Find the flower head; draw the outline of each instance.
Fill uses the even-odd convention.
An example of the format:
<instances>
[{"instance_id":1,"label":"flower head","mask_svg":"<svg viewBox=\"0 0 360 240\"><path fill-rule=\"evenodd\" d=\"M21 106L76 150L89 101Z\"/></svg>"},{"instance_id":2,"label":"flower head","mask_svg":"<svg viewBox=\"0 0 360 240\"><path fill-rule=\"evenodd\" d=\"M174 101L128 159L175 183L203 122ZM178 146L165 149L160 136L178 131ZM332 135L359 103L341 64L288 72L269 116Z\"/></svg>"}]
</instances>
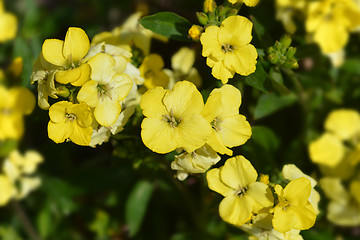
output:
<instances>
[{"instance_id":1,"label":"flower head","mask_svg":"<svg viewBox=\"0 0 360 240\"><path fill-rule=\"evenodd\" d=\"M253 24L246 18L241 16L230 16L221 23L220 27L214 26L207 27L205 31L201 36L200 40L203 47L202 55L207 58L207 65L212 67L212 74L215 78L220 79L224 84L236 73L246 76L254 72L256 68L257 50L250 42L252 38L251 33Z\"/></svg>"},{"instance_id":2,"label":"flower head","mask_svg":"<svg viewBox=\"0 0 360 240\"><path fill-rule=\"evenodd\" d=\"M175 84L172 90L166 90L161 87L156 87L147 91L142 97L140 103L141 108L145 117L141 125L142 129L141 134L144 144L149 148L155 152L162 153L167 153L179 148L184 148L185 151L192 152L204 145L211 132L211 125L200 115L204 105L200 92L196 89L195 85L187 81L182 81Z\"/></svg>"},{"instance_id":3,"label":"flower head","mask_svg":"<svg viewBox=\"0 0 360 240\"><path fill-rule=\"evenodd\" d=\"M49 112L50 120L48 124L48 134L50 139L57 143L61 143L68 139L75 143L79 145L89 145L91 139L91 135L93 130L91 126L92 122L92 116L89 108L86 104L82 103L78 104L74 104L70 102L65 101L61 101L54 104L50 107Z\"/></svg>"},{"instance_id":4,"label":"flower head","mask_svg":"<svg viewBox=\"0 0 360 240\"><path fill-rule=\"evenodd\" d=\"M3 0L0 0L0 42L4 42L12 39L15 37L17 30L17 19L15 15L4 10L4 5Z\"/></svg>"},{"instance_id":5,"label":"flower head","mask_svg":"<svg viewBox=\"0 0 360 240\"><path fill-rule=\"evenodd\" d=\"M210 170L207 174L208 185L210 189L219 193L225 197L220 204L219 209L219 213L223 220L234 225L239 226L250 220L253 214L256 213L265 208L271 207L273 204L273 197L269 187L265 184L261 182L256 182L257 177L257 173L249 161L242 156L237 156L227 160L223 167Z\"/></svg>"}]
</instances>

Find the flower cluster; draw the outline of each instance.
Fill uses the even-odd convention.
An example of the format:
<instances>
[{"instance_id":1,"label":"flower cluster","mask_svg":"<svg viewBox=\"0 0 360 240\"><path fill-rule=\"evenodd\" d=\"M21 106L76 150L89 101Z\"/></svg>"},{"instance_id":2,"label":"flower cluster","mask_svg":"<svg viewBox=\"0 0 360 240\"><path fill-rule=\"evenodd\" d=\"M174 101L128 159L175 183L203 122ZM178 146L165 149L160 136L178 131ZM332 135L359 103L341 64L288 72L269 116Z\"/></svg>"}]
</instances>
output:
<instances>
[{"instance_id":1,"label":"flower cluster","mask_svg":"<svg viewBox=\"0 0 360 240\"><path fill-rule=\"evenodd\" d=\"M43 160L42 156L38 153L34 151L27 151L24 156L20 154L17 150L13 150L9 155L3 162L0 175L0 206L4 206L12 199L19 200L25 198L29 193L37 188L41 184L41 180L39 177L33 176L37 168L38 164L42 162Z\"/></svg>"},{"instance_id":2,"label":"flower cluster","mask_svg":"<svg viewBox=\"0 0 360 240\"><path fill-rule=\"evenodd\" d=\"M258 175L256 171L248 160L242 156L237 156L227 160L222 167L211 169L207 174L208 185L210 189L219 193L224 197L219 206L219 214L224 221L239 227L252 235L252 239L293 239L302 238L299 236L300 230L310 229L314 225L316 218L317 206L319 199L319 195L313 188L316 184L315 180L304 174L294 165L285 165L283 169L283 178L290 181L284 188L278 184L273 184L266 181L262 182L257 180ZM272 192L274 185L274 191L277 196L276 202Z\"/></svg>"},{"instance_id":3,"label":"flower cluster","mask_svg":"<svg viewBox=\"0 0 360 240\"><path fill-rule=\"evenodd\" d=\"M17 19L15 15L9 12L6 12L4 8L4 1L2 0L0 0L0 43L3 42L10 40L13 40L11 39L15 38L17 31Z\"/></svg>"},{"instance_id":4,"label":"flower cluster","mask_svg":"<svg viewBox=\"0 0 360 240\"><path fill-rule=\"evenodd\" d=\"M331 112L325 122L325 128L326 132L309 144L309 151L311 160L319 165L323 177L320 181L320 185L324 191L326 196L331 200L328 206L327 217L333 223L344 226L360 226L360 206L359 189L360 183L358 179L359 172L358 168L360 161L360 144L359 140L360 132L360 115L357 111L349 109L339 109Z\"/></svg>"},{"instance_id":5,"label":"flower cluster","mask_svg":"<svg viewBox=\"0 0 360 240\"><path fill-rule=\"evenodd\" d=\"M158 87L151 89L144 94L141 99L140 106L145 117L141 125L142 129L141 134L144 144L153 151L159 153L166 153L176 150L185 152L177 156L175 160L172 164L172 168L178 171L178 179L185 179L189 173L203 173L221 158L215 153L232 155L232 151L229 148L244 144L251 137L251 128L245 117L239 114L239 109L241 102L241 94L238 89L230 85L225 85L212 91L205 105L200 93L192 82L185 81L180 81L175 84L172 90L168 90Z\"/></svg>"},{"instance_id":6,"label":"flower cluster","mask_svg":"<svg viewBox=\"0 0 360 240\"><path fill-rule=\"evenodd\" d=\"M276 0L277 12L277 16L284 24L286 30L290 33L294 33L296 30L296 23L292 20L298 16L305 18L305 27L311 39L319 45L322 52L328 55L336 66L337 65L341 64L344 56L343 49L347 43L351 32L358 31L360 24L360 8L355 0L327 0L313 1L299 0L295 1L281 0Z\"/></svg>"},{"instance_id":7,"label":"flower cluster","mask_svg":"<svg viewBox=\"0 0 360 240\"><path fill-rule=\"evenodd\" d=\"M38 104L43 109L49 109L50 121L48 125L48 135L54 142L59 143L69 140L79 145L89 145L94 146L108 140L110 136L110 132L114 134L121 130L126 121L134 111L133 107L125 102L134 98L130 91L137 88L134 82L136 77L140 78L139 70L130 63L131 53L127 48L101 43L92 46L85 32L79 28L72 27L67 30L65 40L49 39L45 40L39 57L33 71L32 82L38 82ZM48 97L61 100L50 106Z\"/></svg>"}]
</instances>

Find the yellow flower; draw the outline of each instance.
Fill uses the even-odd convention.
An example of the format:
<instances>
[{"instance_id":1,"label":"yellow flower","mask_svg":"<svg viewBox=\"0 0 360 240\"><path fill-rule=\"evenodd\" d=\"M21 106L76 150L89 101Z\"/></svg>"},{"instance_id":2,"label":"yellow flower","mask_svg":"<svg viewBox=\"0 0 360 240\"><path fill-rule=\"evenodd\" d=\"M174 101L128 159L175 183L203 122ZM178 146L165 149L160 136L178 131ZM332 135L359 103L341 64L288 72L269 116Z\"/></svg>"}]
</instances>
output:
<instances>
[{"instance_id":1,"label":"yellow flower","mask_svg":"<svg viewBox=\"0 0 360 240\"><path fill-rule=\"evenodd\" d=\"M331 167L335 166L342 161L343 158L345 154L345 148L341 140L336 136L332 134L328 133L324 133L321 137L314 141L310 143L309 147L310 157L313 162Z\"/></svg>"},{"instance_id":2,"label":"yellow flower","mask_svg":"<svg viewBox=\"0 0 360 240\"><path fill-rule=\"evenodd\" d=\"M199 40L202 33L203 29L201 26L197 25L192 25L190 29L188 31L189 36L194 40Z\"/></svg>"},{"instance_id":3,"label":"yellow flower","mask_svg":"<svg viewBox=\"0 0 360 240\"><path fill-rule=\"evenodd\" d=\"M261 213L256 215L255 215L251 218L251 222L243 224L240 228L251 235L250 237L249 235L249 240L303 240L302 236L300 234L300 230L293 229L287 232L283 233L274 230L272 224L273 215L269 213Z\"/></svg>"},{"instance_id":4,"label":"yellow flower","mask_svg":"<svg viewBox=\"0 0 360 240\"><path fill-rule=\"evenodd\" d=\"M327 117L326 121L325 122L325 129L330 132L331 132L337 136L340 140L350 140L350 139L358 137L360 134L360 114L356 111L348 109L338 109L340 110L335 110L330 113Z\"/></svg>"},{"instance_id":5,"label":"yellow flower","mask_svg":"<svg viewBox=\"0 0 360 240\"><path fill-rule=\"evenodd\" d=\"M8 69L9 69L9 72L16 78L20 76L22 72L23 68L23 59L20 57L16 57L12 62Z\"/></svg>"},{"instance_id":6,"label":"yellow flower","mask_svg":"<svg viewBox=\"0 0 360 240\"><path fill-rule=\"evenodd\" d=\"M259 1L260 0L227 0L231 3L234 4L239 2L243 2L246 6L253 7L257 5Z\"/></svg>"},{"instance_id":7,"label":"yellow flower","mask_svg":"<svg viewBox=\"0 0 360 240\"><path fill-rule=\"evenodd\" d=\"M166 90L161 87L156 87L147 91L142 97L140 102L140 106L145 117L141 125L142 129L141 134L144 144L150 149L158 153L167 153L179 148L183 148L187 152L192 152L204 145L211 132L211 126L200 114L203 109L204 104L200 92L196 89L195 85L187 81L182 81L175 84L172 90Z\"/></svg>"},{"instance_id":8,"label":"yellow flower","mask_svg":"<svg viewBox=\"0 0 360 240\"><path fill-rule=\"evenodd\" d=\"M291 181L297 179L301 177L305 177L307 179L311 182L311 193L308 200L312 205L315 211L316 215L318 215L320 211L319 212L318 204L320 200L320 196L319 192L314 189L317 184L316 180L315 180L311 177L303 173L296 165L292 164L286 164L288 165L284 165L282 170L282 174L284 178Z\"/></svg>"},{"instance_id":9,"label":"yellow flower","mask_svg":"<svg viewBox=\"0 0 360 240\"><path fill-rule=\"evenodd\" d=\"M310 3L308 10L306 24L306 29L308 32L313 34L314 41L318 43L323 53L337 52L345 46L349 37L349 32L353 31L360 26L360 10L353 0L324 0Z\"/></svg>"},{"instance_id":10,"label":"yellow flower","mask_svg":"<svg viewBox=\"0 0 360 240\"><path fill-rule=\"evenodd\" d=\"M177 170L177 178L182 181L187 178L188 175L192 173L203 173L207 170L213 165L217 163L221 158L211 147L206 144L204 146L190 153L186 152L175 156L175 160L171 163L171 167L173 170Z\"/></svg>"},{"instance_id":11,"label":"yellow flower","mask_svg":"<svg viewBox=\"0 0 360 240\"><path fill-rule=\"evenodd\" d=\"M166 71L169 69L163 69L170 78L169 88L171 88L177 81L181 81L185 79L190 82L194 83L197 88L200 88L202 84L202 80L201 77L196 68L193 67L193 66L195 62L195 52L194 50L187 47L181 47L171 58L171 66L173 70L174 71Z\"/></svg>"},{"instance_id":12,"label":"yellow flower","mask_svg":"<svg viewBox=\"0 0 360 240\"><path fill-rule=\"evenodd\" d=\"M160 86L164 88L167 88L169 83L169 78L165 73L163 70L164 64L163 60L161 56L157 54L150 54L144 59L140 67L139 68L141 75L145 80L144 82L144 86L149 89L153 88L157 86Z\"/></svg>"},{"instance_id":13,"label":"yellow flower","mask_svg":"<svg viewBox=\"0 0 360 240\"><path fill-rule=\"evenodd\" d=\"M81 88L77 96L78 101L85 103L94 109L94 114L95 118L99 124L108 127L114 124L120 115L121 109L120 101L124 100L130 91L133 85L133 83L129 76L122 73L118 74L112 69L115 67L116 63L115 59L109 55L104 53L99 53L89 60L88 63L91 67L92 71L91 76L91 80L85 83Z\"/></svg>"},{"instance_id":14,"label":"yellow flower","mask_svg":"<svg viewBox=\"0 0 360 240\"><path fill-rule=\"evenodd\" d=\"M348 191L345 188L339 178L324 178L320 180L320 184L325 194L329 199L330 201L327 208L327 218L332 222L338 225L343 226L360 226L360 181L355 180L350 183L350 187Z\"/></svg>"},{"instance_id":15,"label":"yellow flower","mask_svg":"<svg viewBox=\"0 0 360 240\"><path fill-rule=\"evenodd\" d=\"M1 188L0 195L0 206L3 206L7 204L14 195L15 193L15 189L12 183L8 177L6 175L0 174L0 190Z\"/></svg>"},{"instance_id":16,"label":"yellow flower","mask_svg":"<svg viewBox=\"0 0 360 240\"><path fill-rule=\"evenodd\" d=\"M43 44L42 49L42 53L45 60L46 61L51 64L59 67L61 70L58 71L55 76L55 80L60 83L65 84L70 83L75 86L82 86L85 82L89 80L91 69L89 65L81 61L85 56L88 52L90 47L90 42L86 34L82 29L74 27L70 27L67 32L65 37L65 41L60 40L56 39L47 39Z\"/></svg>"},{"instance_id":17,"label":"yellow flower","mask_svg":"<svg viewBox=\"0 0 360 240\"><path fill-rule=\"evenodd\" d=\"M246 76L254 72L256 68L257 50L250 42L252 38L251 33L253 24L247 19L241 16L230 16L221 23L220 27L214 26L207 27L205 31L201 36L200 40L203 47L202 55L207 58L207 65L212 68L212 74L215 78L220 79L224 84L236 73Z\"/></svg>"},{"instance_id":18,"label":"yellow flower","mask_svg":"<svg viewBox=\"0 0 360 240\"><path fill-rule=\"evenodd\" d=\"M8 177L11 181L15 188L13 197L17 199L21 199L27 196L28 194L39 186L41 182L40 178L36 177L30 175L34 173L36 169L38 164L42 162L43 160L42 156L38 153L34 151L27 151L23 157L16 149L10 153L9 157L5 159L3 167L3 171Z\"/></svg>"},{"instance_id":19,"label":"yellow flower","mask_svg":"<svg viewBox=\"0 0 360 240\"><path fill-rule=\"evenodd\" d=\"M308 200L311 193L311 182L304 177L301 177L291 181L284 189L279 185L275 185L275 191L278 196L279 202L273 209L274 215L272 222L275 230L279 232L287 232L292 229L303 230L311 228L314 224L316 219L315 211L311 204Z\"/></svg>"},{"instance_id":20,"label":"yellow flower","mask_svg":"<svg viewBox=\"0 0 360 240\"><path fill-rule=\"evenodd\" d=\"M207 121L212 125L212 134L207 142L213 149L221 154L227 154L231 156L233 152L226 147L235 147L243 144L251 137L251 126L246 120L245 116L239 114L239 108L241 104L241 94L239 90L231 85L226 84L219 88L212 91L206 103L202 114Z\"/></svg>"},{"instance_id":21,"label":"yellow flower","mask_svg":"<svg viewBox=\"0 0 360 240\"><path fill-rule=\"evenodd\" d=\"M70 102L65 101L61 101L54 104L49 108L49 112L50 120L48 124L48 134L50 139L57 143L61 143L68 139L69 139L76 144L81 145L89 145L91 140L92 128L91 126L92 122L92 118L91 113L89 108L86 104L82 103L78 104L74 104Z\"/></svg>"},{"instance_id":22,"label":"yellow flower","mask_svg":"<svg viewBox=\"0 0 360 240\"><path fill-rule=\"evenodd\" d=\"M7 12L5 12L4 7L3 0L0 0L0 42L4 42L12 39L15 38L17 30L17 19L15 15L11 13Z\"/></svg>"},{"instance_id":23,"label":"yellow flower","mask_svg":"<svg viewBox=\"0 0 360 240\"><path fill-rule=\"evenodd\" d=\"M0 140L9 139L20 139L23 134L24 130L23 115L28 115L33 111L35 104L35 97L28 89L20 87L12 88L8 90L4 87L0 85Z\"/></svg>"},{"instance_id":24,"label":"yellow flower","mask_svg":"<svg viewBox=\"0 0 360 240\"><path fill-rule=\"evenodd\" d=\"M220 204L219 211L221 218L225 221L234 225L239 226L250 220L253 214L256 213L265 208L271 207L273 204L273 197L269 187L265 184L261 182L256 182L258 174L249 161L242 156L237 156L227 160L223 167L210 170L207 174L208 188L219 193L225 197Z\"/></svg>"}]
</instances>

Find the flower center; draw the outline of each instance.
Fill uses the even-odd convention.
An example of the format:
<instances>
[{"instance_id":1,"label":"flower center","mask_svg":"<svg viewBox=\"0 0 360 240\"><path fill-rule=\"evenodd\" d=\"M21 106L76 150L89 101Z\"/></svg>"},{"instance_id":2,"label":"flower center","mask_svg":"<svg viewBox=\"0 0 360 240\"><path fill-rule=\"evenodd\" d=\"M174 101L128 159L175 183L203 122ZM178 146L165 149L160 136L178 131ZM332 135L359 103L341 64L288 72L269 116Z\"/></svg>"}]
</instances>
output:
<instances>
[{"instance_id":1,"label":"flower center","mask_svg":"<svg viewBox=\"0 0 360 240\"><path fill-rule=\"evenodd\" d=\"M236 195L241 197L244 196L244 195L246 192L248 188L246 187L242 188L244 187L239 186L239 189L235 192L235 196Z\"/></svg>"},{"instance_id":2,"label":"flower center","mask_svg":"<svg viewBox=\"0 0 360 240\"><path fill-rule=\"evenodd\" d=\"M0 108L0 113L3 115L11 115L13 111L12 109L8 108L2 108L1 110Z\"/></svg>"},{"instance_id":3,"label":"flower center","mask_svg":"<svg viewBox=\"0 0 360 240\"><path fill-rule=\"evenodd\" d=\"M216 131L219 132L221 129L220 124L221 126L222 120L220 118L216 117L211 123L212 128Z\"/></svg>"},{"instance_id":4,"label":"flower center","mask_svg":"<svg viewBox=\"0 0 360 240\"><path fill-rule=\"evenodd\" d=\"M176 119L173 113L173 109L171 109L169 115L163 115L162 114L163 118L162 120L168 122L171 128L173 128L177 127L180 122L181 122L182 118Z\"/></svg>"},{"instance_id":5,"label":"flower center","mask_svg":"<svg viewBox=\"0 0 360 240\"><path fill-rule=\"evenodd\" d=\"M97 87L98 91L98 97L99 99L105 97L103 96L108 96L111 100L112 98L110 92L110 91L114 88L107 85L100 85L100 83Z\"/></svg>"},{"instance_id":6,"label":"flower center","mask_svg":"<svg viewBox=\"0 0 360 240\"><path fill-rule=\"evenodd\" d=\"M73 121L77 118L75 114L71 113L66 113L65 117L66 119L66 123L68 121L72 122Z\"/></svg>"},{"instance_id":7,"label":"flower center","mask_svg":"<svg viewBox=\"0 0 360 240\"><path fill-rule=\"evenodd\" d=\"M235 49L236 51L236 46L234 46L230 44L222 44L222 50L224 53L233 52Z\"/></svg>"}]
</instances>

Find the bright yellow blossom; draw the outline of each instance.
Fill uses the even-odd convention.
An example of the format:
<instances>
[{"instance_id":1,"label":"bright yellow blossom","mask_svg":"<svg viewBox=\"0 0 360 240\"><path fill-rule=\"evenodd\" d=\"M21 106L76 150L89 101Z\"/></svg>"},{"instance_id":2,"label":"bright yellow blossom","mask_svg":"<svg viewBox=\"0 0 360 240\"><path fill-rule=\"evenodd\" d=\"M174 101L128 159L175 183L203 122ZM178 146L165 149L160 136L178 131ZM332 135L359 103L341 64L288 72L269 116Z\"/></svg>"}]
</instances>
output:
<instances>
[{"instance_id":1,"label":"bright yellow blossom","mask_svg":"<svg viewBox=\"0 0 360 240\"><path fill-rule=\"evenodd\" d=\"M164 62L161 56L157 54L150 54L144 59L140 67L139 68L141 75L145 80L144 82L144 86L149 89L153 88L157 86L160 86L164 88L167 88L169 83L169 78L165 73L163 70L164 64Z\"/></svg>"},{"instance_id":2,"label":"bright yellow blossom","mask_svg":"<svg viewBox=\"0 0 360 240\"><path fill-rule=\"evenodd\" d=\"M256 213L265 208L271 207L273 204L273 197L270 188L265 184L261 182L256 182L258 174L249 161L242 156L237 156L227 160L223 166L223 167L210 170L207 174L208 188L219 193L225 197L220 204L219 208L219 212L222 219L227 222L237 226L240 226L250 220L253 214Z\"/></svg>"},{"instance_id":3,"label":"bright yellow blossom","mask_svg":"<svg viewBox=\"0 0 360 240\"><path fill-rule=\"evenodd\" d=\"M357 111L348 109L338 109L340 110L335 110L330 113L327 117L326 121L325 122L325 129L329 132L333 133L334 134L341 140L350 140L353 138L357 138L360 134L360 115Z\"/></svg>"},{"instance_id":4,"label":"bright yellow blossom","mask_svg":"<svg viewBox=\"0 0 360 240\"><path fill-rule=\"evenodd\" d=\"M23 134L24 130L23 115L27 115L31 113L35 106L35 97L28 89L20 87L11 88L9 90L2 86L0 86L0 140L9 139L20 139Z\"/></svg>"},{"instance_id":5,"label":"bright yellow blossom","mask_svg":"<svg viewBox=\"0 0 360 240\"><path fill-rule=\"evenodd\" d=\"M320 180L320 184L325 194L329 199L330 201L327 208L327 218L332 222L338 225L343 226L360 226L360 181L354 180L350 183L349 189L347 190L339 178L329 178L327 177Z\"/></svg>"},{"instance_id":6,"label":"bright yellow blossom","mask_svg":"<svg viewBox=\"0 0 360 240\"><path fill-rule=\"evenodd\" d=\"M3 0L0 0L0 42L4 42L12 39L15 38L17 30L17 19L15 15L4 10L4 5Z\"/></svg>"},{"instance_id":7,"label":"bright yellow blossom","mask_svg":"<svg viewBox=\"0 0 360 240\"><path fill-rule=\"evenodd\" d=\"M291 181L284 189L279 185L275 185L275 191L278 196L279 202L273 209L274 215L272 222L275 230L279 232L287 232L292 229L303 230L311 228L314 224L316 219L315 211L308 199L311 193L311 182L304 177L301 177Z\"/></svg>"},{"instance_id":8,"label":"bright yellow blossom","mask_svg":"<svg viewBox=\"0 0 360 240\"><path fill-rule=\"evenodd\" d=\"M91 126L92 122L92 118L91 113L89 108L86 104L82 103L78 104L74 104L70 102L65 101L61 101L54 104L49 108L49 112L50 120L48 124L48 134L50 139L57 143L61 143L68 139L69 139L76 144L81 145L89 145L91 139L91 135L93 130Z\"/></svg>"},{"instance_id":9,"label":"bright yellow blossom","mask_svg":"<svg viewBox=\"0 0 360 240\"><path fill-rule=\"evenodd\" d=\"M58 66L60 70L55 74L55 80L60 83L65 84L70 83L75 86L82 86L85 82L89 80L91 69L89 65L81 61L85 56L88 52L90 47L90 42L86 34L82 29L74 27L70 27L67 32L64 41L56 39L47 39L43 44L42 49L42 53L44 60L53 65Z\"/></svg>"},{"instance_id":10,"label":"bright yellow blossom","mask_svg":"<svg viewBox=\"0 0 360 240\"><path fill-rule=\"evenodd\" d=\"M221 23L220 27L214 26L207 27L205 31L201 36L200 40L203 47L202 55L207 58L207 65L212 68L212 74L215 78L220 79L224 84L228 82L228 79L233 77L235 73L247 76L255 71L256 67L257 52L255 47L250 44L252 37L251 33L253 24L246 18L241 16L230 16Z\"/></svg>"},{"instance_id":11,"label":"bright yellow blossom","mask_svg":"<svg viewBox=\"0 0 360 240\"><path fill-rule=\"evenodd\" d=\"M204 145L211 132L211 125L201 115L204 105L202 97L200 93L193 84L187 81L182 81L175 84L172 90L166 90L161 87L156 87L147 91L142 97L140 102L140 106L145 117L141 125L141 136L144 143L148 148L158 153L168 153L178 148L182 148L187 152L192 152Z\"/></svg>"},{"instance_id":12,"label":"bright yellow blossom","mask_svg":"<svg viewBox=\"0 0 360 240\"><path fill-rule=\"evenodd\" d=\"M36 171L37 165L43 161L42 156L38 153L34 151L27 151L24 156L19 153L18 150L13 150L10 154L4 161L3 170L8 177L11 181L15 188L13 197L16 199L21 199L25 197L32 191L40 185L41 181L39 177L30 176Z\"/></svg>"},{"instance_id":13,"label":"bright yellow blossom","mask_svg":"<svg viewBox=\"0 0 360 240\"><path fill-rule=\"evenodd\" d=\"M94 109L94 114L95 118L99 124L108 127L114 124L118 118L121 111L121 106L120 101L124 100L130 91L133 85L133 83L129 76L125 74L118 74L112 69L115 67L116 63L115 59L109 55L104 53L99 53L89 60L88 63L91 67L92 71L91 76L91 80L85 83L81 88L77 96L78 101L85 103Z\"/></svg>"},{"instance_id":14,"label":"bright yellow blossom","mask_svg":"<svg viewBox=\"0 0 360 240\"><path fill-rule=\"evenodd\" d=\"M1 188L0 195L0 206L3 206L7 204L14 195L15 193L15 188L10 180L6 175L2 174L0 174L0 190Z\"/></svg>"},{"instance_id":15,"label":"bright yellow blossom","mask_svg":"<svg viewBox=\"0 0 360 240\"><path fill-rule=\"evenodd\" d=\"M288 165L284 165L282 170L282 174L284 178L291 181L297 179L301 177L304 177L310 181L312 189L311 188L311 193L308 200L312 205L317 215L320 213L318 206L319 200L320 202L320 196L319 192L315 190L315 186L317 185L317 181L311 177L303 173L296 165L292 164L286 164Z\"/></svg>"},{"instance_id":16,"label":"bright yellow blossom","mask_svg":"<svg viewBox=\"0 0 360 240\"><path fill-rule=\"evenodd\" d=\"M353 0L325 0L321 1L314 1L309 4L306 23L306 29L308 32L313 34L314 41L318 43L323 53L327 53L336 52L342 49L348 41L349 33L360 26L360 9Z\"/></svg>"},{"instance_id":17,"label":"bright yellow blossom","mask_svg":"<svg viewBox=\"0 0 360 240\"><path fill-rule=\"evenodd\" d=\"M239 90L231 85L226 84L219 88L213 90L208 98L203 111L202 114L206 120L210 121L212 128L212 134L207 142L213 149L221 154L225 154L232 155L232 151L227 147L235 147L243 144L251 137L251 126L246 120L245 116L239 114L239 108L241 104L241 94Z\"/></svg>"},{"instance_id":18,"label":"bright yellow blossom","mask_svg":"<svg viewBox=\"0 0 360 240\"><path fill-rule=\"evenodd\" d=\"M198 149L193 152L189 153L186 152L175 156L175 160L171 164L171 168L177 171L176 177L182 181L187 178L188 175L192 173L203 173L207 170L213 165L217 163L221 158L209 145L205 144L204 146Z\"/></svg>"},{"instance_id":19,"label":"bright yellow blossom","mask_svg":"<svg viewBox=\"0 0 360 240\"><path fill-rule=\"evenodd\" d=\"M243 2L246 6L253 7L257 5L259 1L260 0L227 0L231 3L234 4L239 2Z\"/></svg>"}]
</instances>

